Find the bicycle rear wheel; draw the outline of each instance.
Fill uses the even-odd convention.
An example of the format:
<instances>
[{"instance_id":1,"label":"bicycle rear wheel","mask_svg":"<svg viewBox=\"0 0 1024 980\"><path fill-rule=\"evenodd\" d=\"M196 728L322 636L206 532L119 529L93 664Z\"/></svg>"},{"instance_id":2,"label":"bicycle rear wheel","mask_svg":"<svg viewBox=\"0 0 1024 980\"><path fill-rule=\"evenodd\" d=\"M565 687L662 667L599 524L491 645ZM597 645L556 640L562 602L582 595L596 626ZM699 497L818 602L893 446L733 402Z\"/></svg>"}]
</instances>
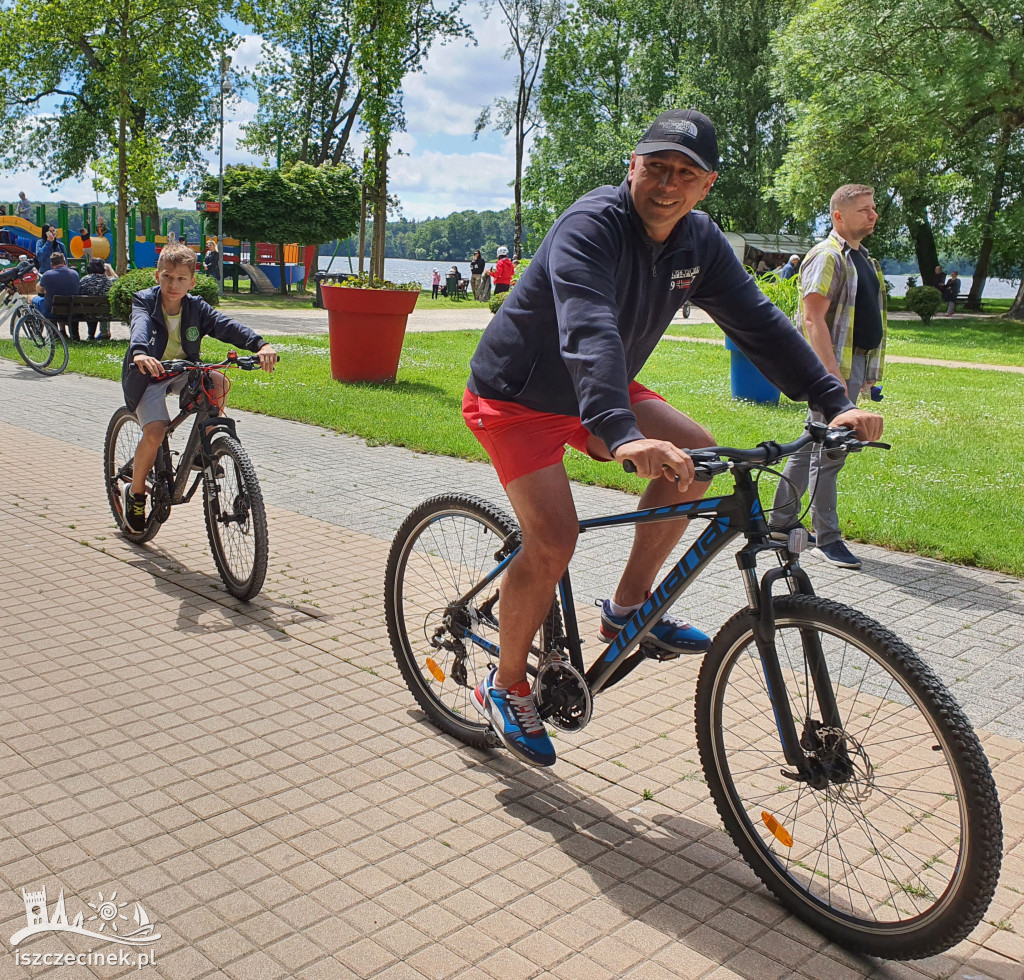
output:
<instances>
[{"instance_id":1,"label":"bicycle rear wheel","mask_svg":"<svg viewBox=\"0 0 1024 980\"><path fill-rule=\"evenodd\" d=\"M738 613L720 630L704 660L698 680L696 710L698 744L708 784L727 831L758 876L783 905L832 940L855 952L896 959L920 958L942 952L966 937L981 919L994 894L1001 858L1001 819L995 785L983 750L967 719L937 677L894 634L848 607L818 597L790 596L775 599L776 645L796 728L805 750L829 776L820 790L793 778L782 751L749 613ZM820 642L842 723L841 731L821 726L817 692L804 652Z\"/></svg>"},{"instance_id":2,"label":"bicycle rear wheel","mask_svg":"<svg viewBox=\"0 0 1024 980\"><path fill-rule=\"evenodd\" d=\"M385 608L388 631L395 658L410 691L435 727L471 746L481 748L496 745L486 723L469 700L474 689L498 660L499 578L468 602L461 598L513 549L504 543L518 534L516 522L502 510L469 494L446 494L424 501L406 519L396 534L388 557L385 581ZM561 631L561 616L555 599L534 643L531 667L535 668Z\"/></svg>"},{"instance_id":3,"label":"bicycle rear wheel","mask_svg":"<svg viewBox=\"0 0 1024 980\"><path fill-rule=\"evenodd\" d=\"M212 457L208 464L213 469L216 494L211 493L209 482L204 478L203 492L206 523L211 548L218 571L228 591L237 598L247 601L258 594L264 583L268 565L268 527L261 491L253 464L239 441L228 434L217 434L212 441Z\"/></svg>"},{"instance_id":4,"label":"bicycle rear wheel","mask_svg":"<svg viewBox=\"0 0 1024 980\"><path fill-rule=\"evenodd\" d=\"M60 331L56 326L37 311L33 309L26 312L13 327L13 341L16 349L25 362L38 373L49 376L60 375L67 366L69 358L67 343Z\"/></svg>"},{"instance_id":5,"label":"bicycle rear wheel","mask_svg":"<svg viewBox=\"0 0 1024 980\"><path fill-rule=\"evenodd\" d=\"M113 415L108 425L104 441L104 478L107 500L119 529L126 538L134 543L140 544L152 540L162 524L155 516L152 506L148 515L145 530L141 533L132 532L125 519L125 489L131 484L135 452L142 435L142 430L134 413L123 405ZM153 500L153 479L151 474L147 480L146 489L149 500Z\"/></svg>"}]
</instances>

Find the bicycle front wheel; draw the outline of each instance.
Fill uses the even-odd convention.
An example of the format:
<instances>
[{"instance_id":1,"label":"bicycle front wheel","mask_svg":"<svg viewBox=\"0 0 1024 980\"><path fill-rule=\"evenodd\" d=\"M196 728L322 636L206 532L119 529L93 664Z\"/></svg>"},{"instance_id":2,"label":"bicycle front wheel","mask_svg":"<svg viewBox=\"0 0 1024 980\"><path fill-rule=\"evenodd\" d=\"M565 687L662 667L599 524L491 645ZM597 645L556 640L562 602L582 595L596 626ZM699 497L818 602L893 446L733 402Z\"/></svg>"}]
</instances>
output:
<instances>
[{"instance_id":1,"label":"bicycle front wheel","mask_svg":"<svg viewBox=\"0 0 1024 980\"><path fill-rule=\"evenodd\" d=\"M238 599L248 600L258 594L264 584L268 563L268 535L267 520L261 492L254 467L239 440L222 433L212 440L212 457L206 464L212 468L215 492L211 492L210 482L204 477L204 508L209 540L215 563L227 590Z\"/></svg>"},{"instance_id":2,"label":"bicycle front wheel","mask_svg":"<svg viewBox=\"0 0 1024 980\"><path fill-rule=\"evenodd\" d=\"M142 436L142 430L134 413L123 405L113 415L108 425L104 441L104 479L107 499L118 528L127 539L136 544L141 544L153 539L162 524L154 515L152 508L148 512L145 530L140 533L132 532L125 519L125 490L131 484L136 449ZM147 479L146 488L148 499L152 502L154 485L151 473Z\"/></svg>"},{"instance_id":3,"label":"bicycle front wheel","mask_svg":"<svg viewBox=\"0 0 1024 980\"><path fill-rule=\"evenodd\" d=\"M66 341L57 326L33 309L26 312L15 325L13 331L13 342L19 354L28 365L40 374L51 376L58 375L64 371L69 361L69 353Z\"/></svg>"},{"instance_id":4,"label":"bicycle front wheel","mask_svg":"<svg viewBox=\"0 0 1024 980\"><path fill-rule=\"evenodd\" d=\"M388 631L395 658L410 691L435 727L475 748L495 746L486 723L470 701L474 689L497 662L500 579L490 582L476 597L462 598L504 559L515 545L518 531L516 522L502 510L469 494L445 494L425 501L406 518L395 537L388 557L385 581L385 608ZM530 664L534 670L561 630L561 617L555 599L534 642Z\"/></svg>"},{"instance_id":5,"label":"bicycle front wheel","mask_svg":"<svg viewBox=\"0 0 1024 980\"><path fill-rule=\"evenodd\" d=\"M896 636L862 614L820 597L790 596L775 599L776 645L792 713L805 753L826 777L819 789L796 777L784 758L749 612L738 613L720 630L704 660L698 681L696 711L698 745L708 784L727 831L757 875L782 904L827 937L853 951L895 959L922 958L948 949L972 932L989 905L997 883L1002 847L1001 818L994 780L979 741L963 713L933 672ZM839 711L842 729L822 726L812 660L819 643Z\"/></svg>"}]
</instances>

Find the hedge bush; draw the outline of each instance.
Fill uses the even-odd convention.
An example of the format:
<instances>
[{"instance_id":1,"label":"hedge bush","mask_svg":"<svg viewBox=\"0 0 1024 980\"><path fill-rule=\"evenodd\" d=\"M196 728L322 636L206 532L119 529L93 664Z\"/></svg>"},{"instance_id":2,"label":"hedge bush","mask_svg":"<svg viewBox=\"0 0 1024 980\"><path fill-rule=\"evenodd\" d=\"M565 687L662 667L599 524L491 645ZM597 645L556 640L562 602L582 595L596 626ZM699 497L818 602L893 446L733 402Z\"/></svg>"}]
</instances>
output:
<instances>
[{"instance_id":1,"label":"hedge bush","mask_svg":"<svg viewBox=\"0 0 1024 980\"><path fill-rule=\"evenodd\" d=\"M108 298L113 315L125 323L129 323L133 295L137 292L151 287L156 284L155 275L155 267L133 269L113 282L108 294ZM219 305L219 285L216 279L203 273L197 273L195 284L189 293L199 296L212 306Z\"/></svg>"},{"instance_id":2,"label":"hedge bush","mask_svg":"<svg viewBox=\"0 0 1024 980\"><path fill-rule=\"evenodd\" d=\"M915 286L908 289L906 295L906 308L914 312L926 323L930 322L931 317L945 305L940 292L937 288L929 286Z\"/></svg>"}]
</instances>

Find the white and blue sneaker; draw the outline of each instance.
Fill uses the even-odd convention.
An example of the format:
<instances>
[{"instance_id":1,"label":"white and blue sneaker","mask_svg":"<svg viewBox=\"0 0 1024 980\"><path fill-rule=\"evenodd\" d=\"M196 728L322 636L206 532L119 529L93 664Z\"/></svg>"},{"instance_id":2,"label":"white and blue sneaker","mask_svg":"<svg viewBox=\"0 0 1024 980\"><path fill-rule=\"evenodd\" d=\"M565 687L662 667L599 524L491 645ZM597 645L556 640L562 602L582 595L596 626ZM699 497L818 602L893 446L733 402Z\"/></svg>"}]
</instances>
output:
<instances>
[{"instance_id":1,"label":"white and blue sneaker","mask_svg":"<svg viewBox=\"0 0 1024 980\"><path fill-rule=\"evenodd\" d=\"M494 686L496 671L495 667L474 690L472 699L478 710L490 723L501 741L512 754L525 763L537 767L548 767L554 765L556 758L555 750L540 718L527 680L523 680L506 690Z\"/></svg>"},{"instance_id":2,"label":"white and blue sneaker","mask_svg":"<svg viewBox=\"0 0 1024 980\"><path fill-rule=\"evenodd\" d=\"M710 645L710 639L705 633L685 622L669 616L664 616L650 629L645 641L669 653L677 654L698 654L706 652ZM606 642L614 641L633 614L620 617L612 614L608 599L601 602L601 621L600 636Z\"/></svg>"}]
</instances>

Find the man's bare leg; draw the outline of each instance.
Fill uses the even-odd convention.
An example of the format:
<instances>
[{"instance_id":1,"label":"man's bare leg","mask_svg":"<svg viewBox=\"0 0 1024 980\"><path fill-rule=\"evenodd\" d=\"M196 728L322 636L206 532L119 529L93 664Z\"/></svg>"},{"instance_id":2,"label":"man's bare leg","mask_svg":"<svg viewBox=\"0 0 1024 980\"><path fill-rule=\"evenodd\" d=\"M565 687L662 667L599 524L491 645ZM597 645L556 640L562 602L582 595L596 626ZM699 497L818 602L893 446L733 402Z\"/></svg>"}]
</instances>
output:
<instances>
[{"instance_id":1,"label":"man's bare leg","mask_svg":"<svg viewBox=\"0 0 1024 980\"><path fill-rule=\"evenodd\" d=\"M557 584L572 557L578 535L578 519L564 467L561 462L512 481L506 488L522 532L522 548L509 564L500 587L499 638L501 651L495 684L506 689L527 678L527 660L531 644L551 605Z\"/></svg>"},{"instance_id":2,"label":"man's bare leg","mask_svg":"<svg viewBox=\"0 0 1024 980\"><path fill-rule=\"evenodd\" d=\"M636 525L632 548L614 597L614 602L623 607L635 606L644 602L661 568L685 532L688 520L679 520ZM633 405L639 428L645 437L668 441L681 448L691 449L715 444L712 435L697 423L665 402L652 399ZM706 492L708 484L694 482L681 494L672 480L662 478L650 482L640 501L640 509L654 508L700 499Z\"/></svg>"}]
</instances>

